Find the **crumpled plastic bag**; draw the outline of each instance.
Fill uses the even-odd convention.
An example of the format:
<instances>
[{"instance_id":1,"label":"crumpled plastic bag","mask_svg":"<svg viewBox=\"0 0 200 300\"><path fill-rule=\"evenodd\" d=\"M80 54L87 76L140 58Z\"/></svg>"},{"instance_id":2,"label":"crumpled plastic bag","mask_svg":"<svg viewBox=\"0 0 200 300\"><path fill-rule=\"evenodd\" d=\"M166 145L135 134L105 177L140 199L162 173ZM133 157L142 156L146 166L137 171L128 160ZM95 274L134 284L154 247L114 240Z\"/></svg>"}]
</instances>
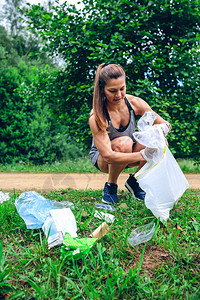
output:
<instances>
[{"instance_id":1,"label":"crumpled plastic bag","mask_svg":"<svg viewBox=\"0 0 200 300\"><path fill-rule=\"evenodd\" d=\"M50 210L55 209L54 205L52 203L49 199L47 199L38 193L34 191L28 191L30 192L25 192L21 194L17 199L16 197L15 204L16 208L19 214L23 219L26 224L28 230L29 229L35 229L42 228L43 225L48 216L49 216Z\"/></svg>"},{"instance_id":2,"label":"crumpled plastic bag","mask_svg":"<svg viewBox=\"0 0 200 300\"><path fill-rule=\"evenodd\" d=\"M154 121L155 121L156 117L154 113L150 111L148 111L139 119L138 123L138 127L139 131L134 133L133 136L136 141L141 144L148 148L153 150L153 160L152 158L153 163L156 163L162 158L163 154L164 148L166 144L164 137L168 132L169 130L166 124L157 124L153 125Z\"/></svg>"},{"instance_id":3,"label":"crumpled plastic bag","mask_svg":"<svg viewBox=\"0 0 200 300\"><path fill-rule=\"evenodd\" d=\"M156 119L156 116L154 112L152 111L146 111L142 117L138 120L137 126L140 132L141 131L145 131L150 127L151 127Z\"/></svg>"},{"instance_id":4,"label":"crumpled plastic bag","mask_svg":"<svg viewBox=\"0 0 200 300\"><path fill-rule=\"evenodd\" d=\"M56 209L69 208L72 210L76 209L75 208L73 203L68 201L63 201L51 200L51 202L54 206Z\"/></svg>"},{"instance_id":5,"label":"crumpled plastic bag","mask_svg":"<svg viewBox=\"0 0 200 300\"><path fill-rule=\"evenodd\" d=\"M189 185L183 173L175 159L169 149L166 145L162 127L157 125L152 126L154 121L152 117L152 112L148 112L146 114L150 113L148 119L149 124L147 124L146 117L140 119L140 126L143 121L144 123L140 128L144 129L144 132L135 133L134 136L139 143L147 147L156 147L157 151L154 152L152 160L147 162L135 175L135 179L136 178L141 188L146 192L145 199L145 204L148 209L150 209L156 218L160 217L160 221L167 221L170 211L183 194Z\"/></svg>"},{"instance_id":6,"label":"crumpled plastic bag","mask_svg":"<svg viewBox=\"0 0 200 300\"><path fill-rule=\"evenodd\" d=\"M80 238L74 238L68 233L66 233L64 237L63 244L63 245L61 248L61 259L66 258L69 260L73 259L74 258L76 260L82 258L88 254L90 250L96 242L97 240L97 238L84 238L78 239Z\"/></svg>"},{"instance_id":7,"label":"crumpled plastic bag","mask_svg":"<svg viewBox=\"0 0 200 300\"><path fill-rule=\"evenodd\" d=\"M61 208L63 209L58 209L50 210L50 215L46 220L42 228L45 234L48 239L48 248L52 248L52 247L63 243L63 239L66 232L67 232L73 237L77 237L77 226L75 217L73 213L70 208Z\"/></svg>"}]
</instances>

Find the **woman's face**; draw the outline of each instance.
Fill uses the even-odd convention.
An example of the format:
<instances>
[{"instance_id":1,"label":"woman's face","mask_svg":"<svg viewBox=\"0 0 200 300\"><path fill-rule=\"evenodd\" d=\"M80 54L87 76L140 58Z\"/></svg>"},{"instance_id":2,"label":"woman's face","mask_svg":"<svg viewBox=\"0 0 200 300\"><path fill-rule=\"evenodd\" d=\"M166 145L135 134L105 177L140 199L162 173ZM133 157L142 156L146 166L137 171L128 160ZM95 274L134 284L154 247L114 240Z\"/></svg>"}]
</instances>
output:
<instances>
[{"instance_id":1,"label":"woman's face","mask_svg":"<svg viewBox=\"0 0 200 300\"><path fill-rule=\"evenodd\" d=\"M126 85L125 78L126 77L122 76L116 79L112 79L108 80L104 88L104 93L108 101L109 102L113 104L121 103L122 100L124 100L126 93Z\"/></svg>"}]
</instances>

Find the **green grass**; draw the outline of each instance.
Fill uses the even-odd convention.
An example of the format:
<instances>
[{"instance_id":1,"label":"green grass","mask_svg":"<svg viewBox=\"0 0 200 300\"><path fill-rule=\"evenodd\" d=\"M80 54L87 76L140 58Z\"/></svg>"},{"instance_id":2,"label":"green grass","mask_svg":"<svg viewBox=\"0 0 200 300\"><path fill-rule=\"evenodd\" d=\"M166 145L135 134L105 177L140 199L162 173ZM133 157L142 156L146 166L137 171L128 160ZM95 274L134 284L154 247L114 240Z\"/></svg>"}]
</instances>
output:
<instances>
[{"instance_id":1,"label":"green grass","mask_svg":"<svg viewBox=\"0 0 200 300\"><path fill-rule=\"evenodd\" d=\"M189 159L177 159L177 161L180 167L184 173L200 173L200 165L194 165L194 161L193 161Z\"/></svg>"},{"instance_id":2,"label":"green grass","mask_svg":"<svg viewBox=\"0 0 200 300\"><path fill-rule=\"evenodd\" d=\"M127 192L119 191L119 204L114 212L115 220L113 224L109 225L110 232L101 239L91 250L87 257L76 261L60 260L60 246L47 250L47 242L42 230L27 230L24 222L16 211L14 201L19 194L10 193L11 199L0 204L0 239L3 243L3 252L0 243L0 299L8 298L13 299L151 299L199 299L200 295L199 285L200 277L200 248L199 244L200 226L200 203L200 190L191 190L186 191L170 213L170 218L166 226L158 222L141 201L135 201ZM51 193L41 193L47 198L59 201L67 200L74 203L75 207L73 211L77 224L79 238L89 236L92 231L100 225L102 221L94 217L95 202L101 202L102 190L68 190ZM133 247L128 244L127 238L132 230L137 227L151 222L155 221L157 225L153 238L146 243ZM128 204L128 209L119 208L121 203Z\"/></svg>"},{"instance_id":3,"label":"green grass","mask_svg":"<svg viewBox=\"0 0 200 300\"><path fill-rule=\"evenodd\" d=\"M96 173L100 172L92 165L89 157L82 157L73 160L69 160L64 162L56 162L52 164L47 163L43 165L34 165L30 163L22 163L24 162L19 163L7 164L0 164L0 171L3 172L18 172L41 173L55 173L53 172L62 173ZM191 159L177 159L177 161L179 165L184 173L200 173L200 165L194 165L194 161ZM128 173L133 172L137 169L135 168L130 168L132 169L127 169L122 172Z\"/></svg>"}]
</instances>

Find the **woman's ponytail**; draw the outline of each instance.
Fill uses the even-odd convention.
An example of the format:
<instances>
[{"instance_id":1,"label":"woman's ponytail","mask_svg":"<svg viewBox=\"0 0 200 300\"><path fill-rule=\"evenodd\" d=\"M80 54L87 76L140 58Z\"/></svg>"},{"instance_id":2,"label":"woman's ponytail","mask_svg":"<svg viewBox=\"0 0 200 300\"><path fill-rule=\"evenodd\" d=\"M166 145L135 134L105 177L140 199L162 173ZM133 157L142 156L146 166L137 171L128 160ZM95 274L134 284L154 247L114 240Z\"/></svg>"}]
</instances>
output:
<instances>
[{"instance_id":1,"label":"woman's ponytail","mask_svg":"<svg viewBox=\"0 0 200 300\"><path fill-rule=\"evenodd\" d=\"M126 77L125 76L125 73L121 66L113 64L103 63L98 66L96 73L93 100L93 112L97 126L102 131L106 131L107 127L105 112L106 106L106 102L107 100L104 93L104 88L108 80L112 79L116 79L122 76Z\"/></svg>"}]
</instances>

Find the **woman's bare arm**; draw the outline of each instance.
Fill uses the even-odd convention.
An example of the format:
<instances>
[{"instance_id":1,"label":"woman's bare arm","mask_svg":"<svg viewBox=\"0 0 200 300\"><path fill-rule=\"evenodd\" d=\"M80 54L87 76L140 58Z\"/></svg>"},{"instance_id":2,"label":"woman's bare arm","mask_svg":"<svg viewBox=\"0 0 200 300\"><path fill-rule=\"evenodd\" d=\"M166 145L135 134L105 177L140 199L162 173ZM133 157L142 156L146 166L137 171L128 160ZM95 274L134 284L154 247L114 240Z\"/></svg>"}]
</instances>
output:
<instances>
[{"instance_id":1,"label":"woman's bare arm","mask_svg":"<svg viewBox=\"0 0 200 300\"><path fill-rule=\"evenodd\" d=\"M140 115L143 116L143 114L147 111L153 111L156 116L156 121L155 119L154 124L160 124L164 123L168 126L169 130L170 133L171 129L171 126L168 121L164 120L161 116L151 109L151 108L147 103L147 102L142 99L138 97L130 96L132 95L127 95L127 97L129 101L133 108L136 115Z\"/></svg>"},{"instance_id":2,"label":"woman's bare arm","mask_svg":"<svg viewBox=\"0 0 200 300\"><path fill-rule=\"evenodd\" d=\"M93 137L96 146L100 154L106 162L110 164L113 163L124 163L128 165L129 164L140 161L146 162L146 160L145 160L140 152L128 153L116 152L112 150L111 146L111 142L107 133L107 132L100 131L97 126L95 119L93 114L89 119L89 123Z\"/></svg>"}]
</instances>

